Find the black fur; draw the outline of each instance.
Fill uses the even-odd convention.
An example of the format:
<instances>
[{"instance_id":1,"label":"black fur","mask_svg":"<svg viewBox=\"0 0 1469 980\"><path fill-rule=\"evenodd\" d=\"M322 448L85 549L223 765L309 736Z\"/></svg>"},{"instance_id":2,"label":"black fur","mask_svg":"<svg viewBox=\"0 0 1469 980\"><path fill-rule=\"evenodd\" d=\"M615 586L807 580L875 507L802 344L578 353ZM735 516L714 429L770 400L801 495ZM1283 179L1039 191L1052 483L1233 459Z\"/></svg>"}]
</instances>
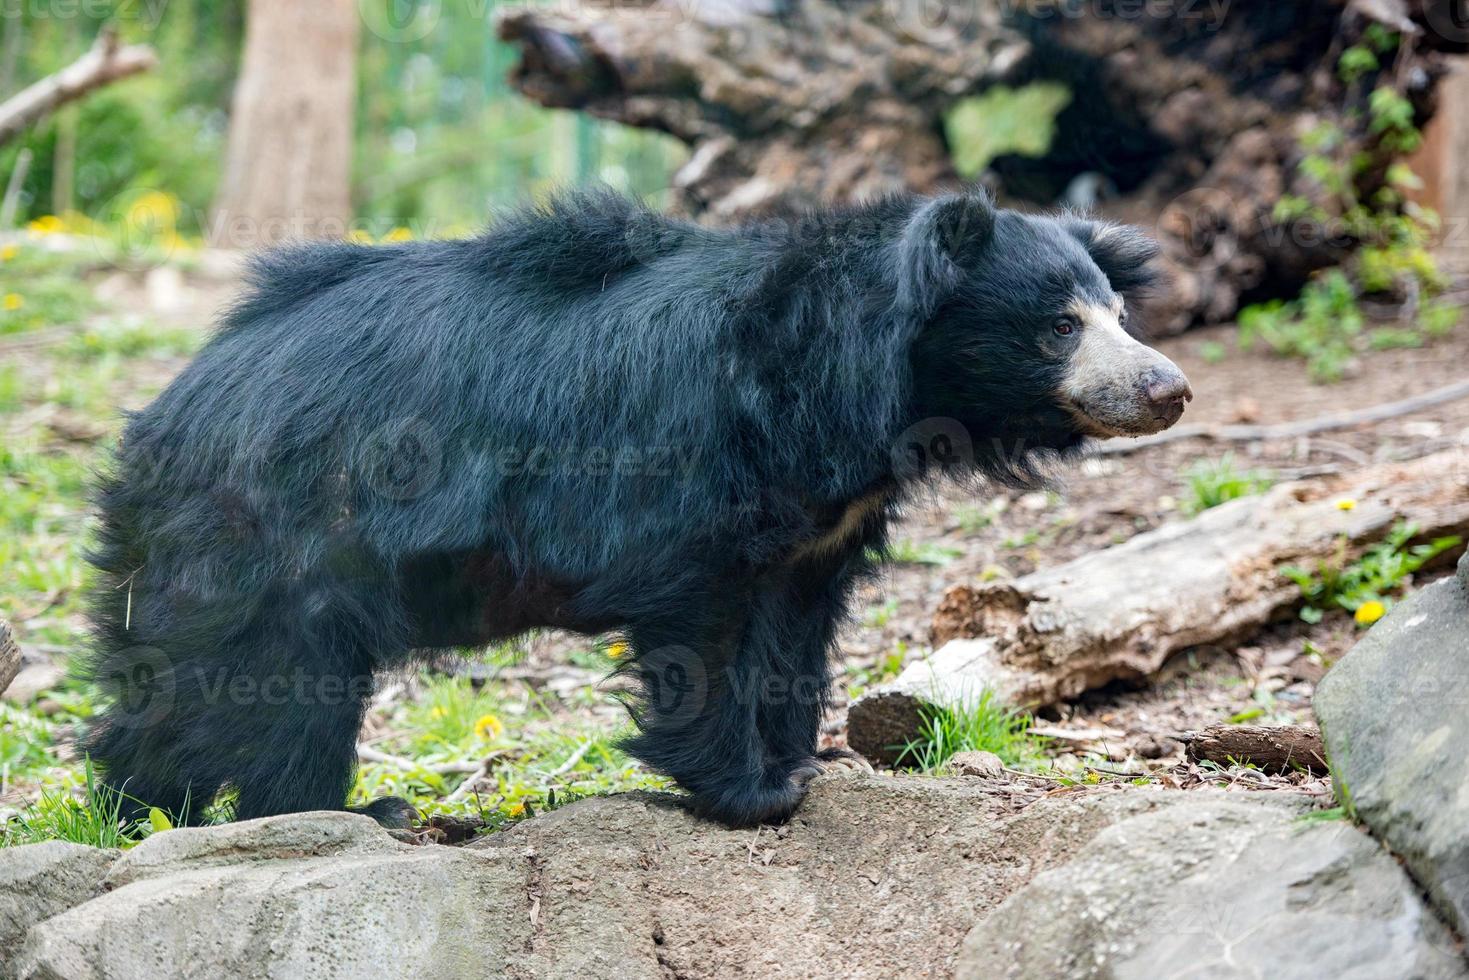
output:
<instances>
[{"instance_id":1,"label":"black fur","mask_svg":"<svg viewBox=\"0 0 1469 980\"><path fill-rule=\"evenodd\" d=\"M997 212L983 195L897 199L786 223L719 232L670 221L611 194L578 194L508 216L478 239L371 247L317 244L277 250L256 261L250 290L195 361L127 427L113 474L100 486L93 673L114 702L84 745L112 783L143 802L176 810L233 788L238 818L343 805L352 780L356 738L373 675L426 649L479 645L539 627L624 634L636 654L627 672L642 684L629 751L685 786L708 815L737 824L780 818L796 806L813 766L835 629L906 487L930 473L934 456L950 471L1030 481L1040 459L1075 448L1081 438L1049 396L1066 358L1049 344L1048 322L1071 295L1112 289L1071 220ZM1105 267L1120 289L1137 286L1142 250L1121 251Z\"/></svg>"}]
</instances>

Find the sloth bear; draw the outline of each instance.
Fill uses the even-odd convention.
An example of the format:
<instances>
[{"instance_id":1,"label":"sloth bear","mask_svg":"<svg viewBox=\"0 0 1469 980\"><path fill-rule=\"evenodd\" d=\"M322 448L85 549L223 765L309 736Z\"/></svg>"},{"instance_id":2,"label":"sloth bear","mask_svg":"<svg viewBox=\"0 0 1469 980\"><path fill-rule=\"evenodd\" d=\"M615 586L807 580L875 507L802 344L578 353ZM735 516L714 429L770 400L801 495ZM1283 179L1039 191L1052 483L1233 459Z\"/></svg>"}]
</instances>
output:
<instances>
[{"instance_id":1,"label":"sloth bear","mask_svg":"<svg viewBox=\"0 0 1469 980\"><path fill-rule=\"evenodd\" d=\"M405 665L426 651L479 646L541 628L622 635L632 650L622 672L635 682L628 752L687 788L700 812L735 826L782 819L796 807L810 778L841 754L817 752L835 633L905 494L937 473L1024 485L1086 438L1151 433L1175 423L1192 393L1179 369L1126 332L1126 296L1148 285L1155 246L1139 232L1070 215L1036 216L998 209L984 193L912 196L721 231L670 220L608 192L583 192L512 214L475 239L386 245L310 244L276 250L255 261L251 285L199 355L126 429L113 468L100 485L92 672L109 704L82 746L132 802L182 812L232 790L236 819L344 806L353 780L356 740L375 672ZM361 810L392 824L412 812L389 797Z\"/></svg>"}]
</instances>

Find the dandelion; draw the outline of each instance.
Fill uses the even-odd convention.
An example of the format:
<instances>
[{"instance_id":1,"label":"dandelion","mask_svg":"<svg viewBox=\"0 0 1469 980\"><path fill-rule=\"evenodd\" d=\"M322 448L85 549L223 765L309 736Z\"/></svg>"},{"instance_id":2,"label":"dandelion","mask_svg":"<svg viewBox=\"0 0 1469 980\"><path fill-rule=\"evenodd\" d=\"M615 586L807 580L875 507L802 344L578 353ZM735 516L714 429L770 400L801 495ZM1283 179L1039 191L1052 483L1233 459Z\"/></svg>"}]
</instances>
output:
<instances>
[{"instance_id":1,"label":"dandelion","mask_svg":"<svg viewBox=\"0 0 1469 980\"><path fill-rule=\"evenodd\" d=\"M628 643L624 641L615 641L606 647L606 653L609 658L615 660L621 660L628 656L630 652L630 647Z\"/></svg>"},{"instance_id":2,"label":"dandelion","mask_svg":"<svg viewBox=\"0 0 1469 980\"><path fill-rule=\"evenodd\" d=\"M447 713L443 707L435 704L430 710L429 714L432 719L442 719L446 717Z\"/></svg>"},{"instance_id":3,"label":"dandelion","mask_svg":"<svg viewBox=\"0 0 1469 980\"><path fill-rule=\"evenodd\" d=\"M11 243L0 247L0 261L9 261L14 259L17 255L19 250L17 245Z\"/></svg>"},{"instance_id":4,"label":"dandelion","mask_svg":"<svg viewBox=\"0 0 1469 980\"><path fill-rule=\"evenodd\" d=\"M1340 498L1335 503L1337 509L1343 511L1350 511L1355 509L1357 505L1357 500L1350 498Z\"/></svg>"},{"instance_id":5,"label":"dandelion","mask_svg":"<svg viewBox=\"0 0 1469 980\"><path fill-rule=\"evenodd\" d=\"M0 303L6 311L12 311L19 310L24 304L24 298L19 294L12 292L4 294L3 298Z\"/></svg>"},{"instance_id":6,"label":"dandelion","mask_svg":"<svg viewBox=\"0 0 1469 980\"><path fill-rule=\"evenodd\" d=\"M518 802L511 805L507 808L508 815L512 817L519 817L525 814L525 802Z\"/></svg>"},{"instance_id":7,"label":"dandelion","mask_svg":"<svg viewBox=\"0 0 1469 980\"><path fill-rule=\"evenodd\" d=\"M478 718L474 724L474 732L477 737L486 740L491 740L498 737L503 731L504 726L499 718L491 714L487 714Z\"/></svg>"},{"instance_id":8,"label":"dandelion","mask_svg":"<svg viewBox=\"0 0 1469 980\"><path fill-rule=\"evenodd\" d=\"M61 217L47 214L35 219L27 223L28 230L37 236L45 236L65 231L65 223Z\"/></svg>"},{"instance_id":9,"label":"dandelion","mask_svg":"<svg viewBox=\"0 0 1469 980\"><path fill-rule=\"evenodd\" d=\"M1367 627L1378 621L1386 613L1386 607L1383 602L1376 600L1370 600L1361 604L1355 612L1354 619L1359 627Z\"/></svg>"},{"instance_id":10,"label":"dandelion","mask_svg":"<svg viewBox=\"0 0 1469 980\"><path fill-rule=\"evenodd\" d=\"M373 244L373 238L369 233L361 229L353 229L347 233L345 237L348 242L361 245L369 245Z\"/></svg>"},{"instance_id":11,"label":"dandelion","mask_svg":"<svg viewBox=\"0 0 1469 980\"><path fill-rule=\"evenodd\" d=\"M391 229L382 239L382 242L393 243L409 241L413 240L413 234L411 230L402 226Z\"/></svg>"}]
</instances>

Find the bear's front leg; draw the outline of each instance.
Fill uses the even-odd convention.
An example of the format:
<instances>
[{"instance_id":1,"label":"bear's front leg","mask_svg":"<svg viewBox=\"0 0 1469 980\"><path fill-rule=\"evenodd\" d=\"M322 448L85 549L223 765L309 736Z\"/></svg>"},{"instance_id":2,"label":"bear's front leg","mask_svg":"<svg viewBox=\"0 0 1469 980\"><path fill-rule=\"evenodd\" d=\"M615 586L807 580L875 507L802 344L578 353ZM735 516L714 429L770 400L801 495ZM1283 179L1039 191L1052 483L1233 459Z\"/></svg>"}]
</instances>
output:
<instances>
[{"instance_id":1,"label":"bear's front leg","mask_svg":"<svg viewBox=\"0 0 1469 980\"><path fill-rule=\"evenodd\" d=\"M718 617L699 640L690 640L689 622L710 622L707 608L674 626L675 620L637 625L627 630L638 659L629 671L643 683L643 697L638 707L639 734L628 741L626 749L694 794L699 812L736 827L785 820L798 805L811 778L832 761L817 756L818 725L829 698L829 654L847 590L840 581L795 583L793 575L784 574L764 580L747 596L748 606L739 616Z\"/></svg>"}]
</instances>

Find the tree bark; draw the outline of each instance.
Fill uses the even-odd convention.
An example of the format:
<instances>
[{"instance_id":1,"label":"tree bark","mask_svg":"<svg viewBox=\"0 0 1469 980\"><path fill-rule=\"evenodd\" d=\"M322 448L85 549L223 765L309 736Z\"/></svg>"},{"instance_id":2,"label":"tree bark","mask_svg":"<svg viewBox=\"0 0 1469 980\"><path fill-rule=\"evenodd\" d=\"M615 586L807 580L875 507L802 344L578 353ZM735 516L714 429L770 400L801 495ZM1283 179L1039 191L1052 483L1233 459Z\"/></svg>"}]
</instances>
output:
<instances>
[{"instance_id":1,"label":"tree bark","mask_svg":"<svg viewBox=\"0 0 1469 980\"><path fill-rule=\"evenodd\" d=\"M1242 0L1216 5L1190 0L1151 4L1026 2L929 5L890 0L725 0L697 5L674 0L606 5L588 2L521 9L502 15L499 32L523 51L511 81L532 99L674 134L690 144L693 155L675 178L675 209L717 223L905 189L932 191L957 181L941 120L955 101L1002 83L1061 81L1073 92L1049 151L1041 158L1001 157L986 178L1008 198L1039 204L1095 204L1119 218L1156 226L1173 288L1150 309L1150 327L1159 335L1229 318L1247 301L1294 291L1313 270L1339 262L1354 244L1332 228L1281 227L1272 212L1286 193L1319 200L1321 191L1297 171L1301 137L1320 122L1335 122L1347 136L1343 153L1367 153L1364 195L1386 170L1362 109L1373 84L1391 84L1410 95L1420 121L1430 117L1444 53L1466 45L1447 13L1454 0ZM1409 37L1383 69L1348 85L1336 72L1339 55L1375 22Z\"/></svg>"},{"instance_id":2,"label":"tree bark","mask_svg":"<svg viewBox=\"0 0 1469 980\"><path fill-rule=\"evenodd\" d=\"M11 627L5 620L0 619L0 694L2 694L19 673L21 662L21 653L18 645L14 639Z\"/></svg>"},{"instance_id":3,"label":"tree bark","mask_svg":"<svg viewBox=\"0 0 1469 980\"><path fill-rule=\"evenodd\" d=\"M333 238L345 234L351 217L350 182L359 16L354 0L313 0L307 4L287 0L249 0L241 71L234 93L224 174L216 199L210 237L214 244L241 248L267 244L288 238Z\"/></svg>"},{"instance_id":4,"label":"tree bark","mask_svg":"<svg viewBox=\"0 0 1469 980\"><path fill-rule=\"evenodd\" d=\"M1146 678L1179 650L1241 637L1300 603L1299 588L1279 572L1281 565L1352 560L1401 520L1413 523L1422 537L1469 533L1469 474L1463 451L1448 450L1407 463L1380 465L1335 478L1282 484L1263 495L1229 502L1188 521L1141 534L1125 543L1006 583L952 586L942 600L932 624L933 656L906 668L896 681L864 695L849 707L848 745L869 758L890 759L890 748L913 738L922 706L957 707L988 689L1010 704L1035 707L1067 700L1113 681Z\"/></svg>"},{"instance_id":5,"label":"tree bark","mask_svg":"<svg viewBox=\"0 0 1469 980\"><path fill-rule=\"evenodd\" d=\"M33 84L0 104L0 144L7 142L62 105L80 98L100 87L156 67L157 59L151 48L141 45L120 46L114 29L103 30L87 53L64 69ZM21 30L18 16L7 29Z\"/></svg>"},{"instance_id":6,"label":"tree bark","mask_svg":"<svg viewBox=\"0 0 1469 980\"><path fill-rule=\"evenodd\" d=\"M1194 762L1207 761L1226 766L1241 763L1253 764L1263 771L1277 773L1307 770L1322 774L1328 773L1326 757L1319 730L1295 726L1274 727L1221 725L1194 732L1183 733L1174 737L1184 744L1186 757Z\"/></svg>"}]
</instances>

